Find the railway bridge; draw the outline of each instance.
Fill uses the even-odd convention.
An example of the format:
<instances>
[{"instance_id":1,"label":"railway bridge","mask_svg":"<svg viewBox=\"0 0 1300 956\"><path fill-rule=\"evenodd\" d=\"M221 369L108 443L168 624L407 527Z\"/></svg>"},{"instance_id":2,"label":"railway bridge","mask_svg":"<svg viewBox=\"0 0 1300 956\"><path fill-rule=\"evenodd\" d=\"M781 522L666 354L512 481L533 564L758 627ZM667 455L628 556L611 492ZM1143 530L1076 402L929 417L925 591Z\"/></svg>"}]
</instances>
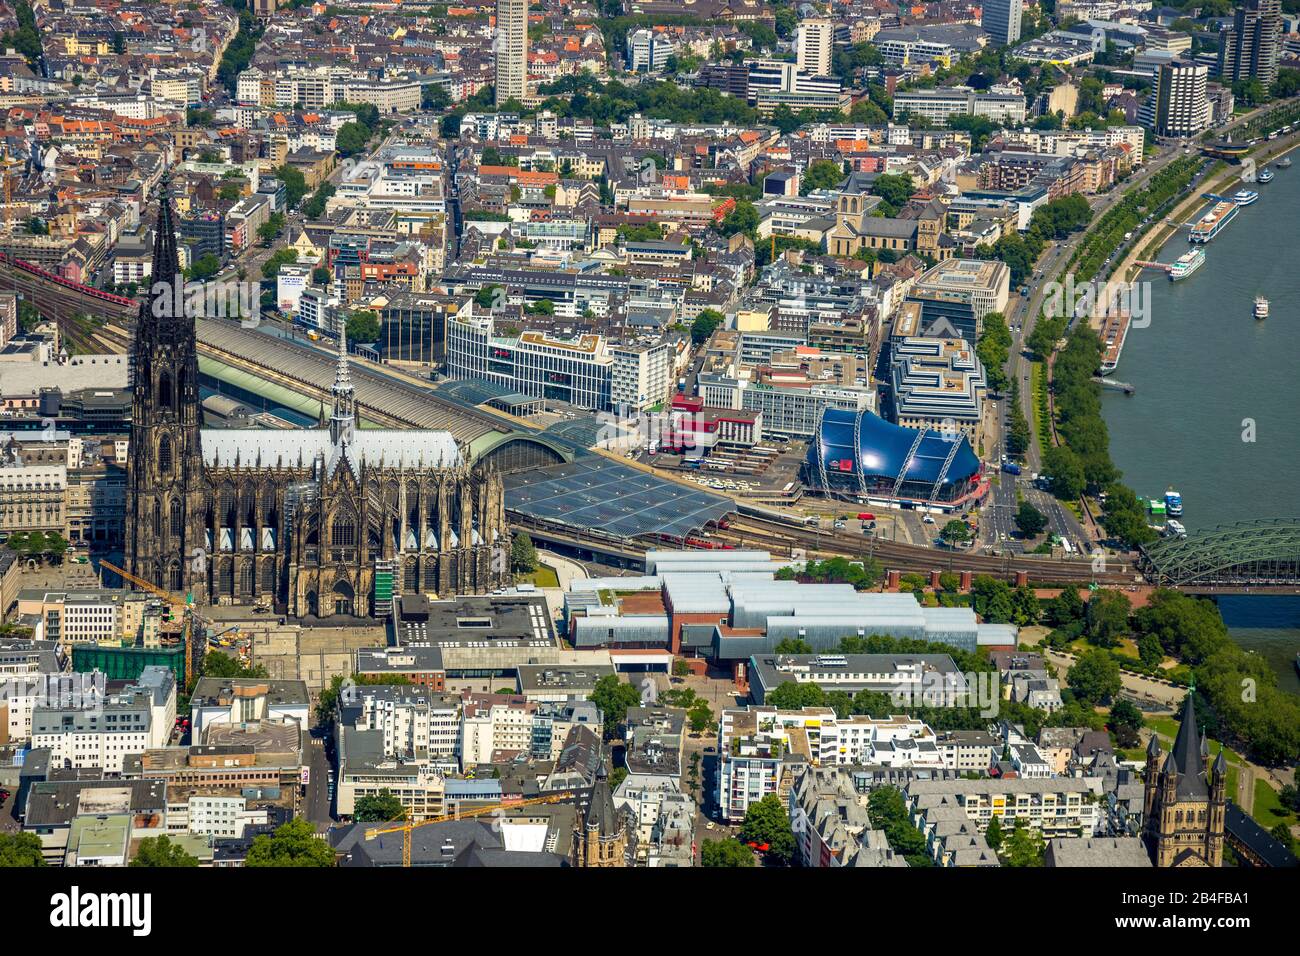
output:
<instances>
[{"instance_id":1,"label":"railway bridge","mask_svg":"<svg viewBox=\"0 0 1300 956\"><path fill-rule=\"evenodd\" d=\"M1272 518L1230 524L1192 533L1183 538L1161 540L1141 548L1139 568L1153 584L1204 594L1229 593L1300 593L1300 518Z\"/></svg>"}]
</instances>

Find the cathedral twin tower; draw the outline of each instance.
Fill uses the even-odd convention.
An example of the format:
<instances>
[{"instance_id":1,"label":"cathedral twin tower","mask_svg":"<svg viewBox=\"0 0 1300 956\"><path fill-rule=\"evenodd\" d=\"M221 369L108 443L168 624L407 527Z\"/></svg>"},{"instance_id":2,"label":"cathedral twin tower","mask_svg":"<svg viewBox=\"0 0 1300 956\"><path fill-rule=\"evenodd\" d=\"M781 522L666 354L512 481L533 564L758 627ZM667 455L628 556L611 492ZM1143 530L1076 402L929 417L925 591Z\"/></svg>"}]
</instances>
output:
<instances>
[{"instance_id":1,"label":"cathedral twin tower","mask_svg":"<svg viewBox=\"0 0 1300 956\"><path fill-rule=\"evenodd\" d=\"M368 616L387 610L375 603L376 583L385 594L389 579L394 593L481 594L508 583L509 551L501 478L495 471L471 468L450 432L361 429L342 335L328 427L296 430L210 429L201 428L195 319L174 305L182 297L171 294L180 283L171 198L164 178L154 247L151 291L139 310L132 353L133 413L127 475L126 570L168 591L191 594L196 604L257 604L295 617Z\"/></svg>"}]
</instances>

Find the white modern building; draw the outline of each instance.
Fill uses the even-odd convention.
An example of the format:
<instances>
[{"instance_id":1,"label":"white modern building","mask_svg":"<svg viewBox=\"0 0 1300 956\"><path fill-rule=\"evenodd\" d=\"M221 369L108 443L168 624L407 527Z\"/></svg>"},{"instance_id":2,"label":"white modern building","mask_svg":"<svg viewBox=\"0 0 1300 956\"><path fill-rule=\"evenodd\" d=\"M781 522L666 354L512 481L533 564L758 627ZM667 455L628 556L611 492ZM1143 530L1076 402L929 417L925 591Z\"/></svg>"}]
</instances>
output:
<instances>
[{"instance_id":1,"label":"white modern building","mask_svg":"<svg viewBox=\"0 0 1300 956\"><path fill-rule=\"evenodd\" d=\"M494 38L495 72L495 96L498 107L511 99L522 101L525 97L527 86L528 0L496 0L496 34Z\"/></svg>"},{"instance_id":2,"label":"white modern building","mask_svg":"<svg viewBox=\"0 0 1300 956\"><path fill-rule=\"evenodd\" d=\"M806 19L801 21L797 29L796 52L798 69L815 76L833 76L832 59L834 24L828 19Z\"/></svg>"},{"instance_id":3,"label":"white modern building","mask_svg":"<svg viewBox=\"0 0 1300 956\"><path fill-rule=\"evenodd\" d=\"M1027 114L1025 96L1014 93L977 92L969 88L956 87L943 89L902 91L896 94L893 103L894 117L905 114L946 126L949 115L972 115L985 117L996 123L1019 124L1024 122Z\"/></svg>"},{"instance_id":4,"label":"white modern building","mask_svg":"<svg viewBox=\"0 0 1300 956\"><path fill-rule=\"evenodd\" d=\"M1023 8L1022 0L983 0L981 22L982 29L989 34L995 45L1008 45L1016 42L1020 39Z\"/></svg>"}]
</instances>

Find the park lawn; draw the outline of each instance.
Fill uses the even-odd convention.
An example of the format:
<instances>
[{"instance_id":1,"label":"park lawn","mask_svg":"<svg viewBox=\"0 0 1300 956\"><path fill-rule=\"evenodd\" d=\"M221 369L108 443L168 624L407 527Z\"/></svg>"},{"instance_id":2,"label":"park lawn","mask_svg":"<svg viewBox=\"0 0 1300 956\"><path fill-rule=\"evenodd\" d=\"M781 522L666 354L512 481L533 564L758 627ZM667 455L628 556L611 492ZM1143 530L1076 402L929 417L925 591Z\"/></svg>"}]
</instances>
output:
<instances>
[{"instance_id":1,"label":"park lawn","mask_svg":"<svg viewBox=\"0 0 1300 956\"><path fill-rule=\"evenodd\" d=\"M1283 809L1278 792L1264 779L1256 778L1255 784L1254 802L1252 816L1266 829L1270 830L1279 823L1283 823L1289 826L1295 823L1295 814L1288 813L1284 815L1278 812Z\"/></svg>"},{"instance_id":2,"label":"park lawn","mask_svg":"<svg viewBox=\"0 0 1300 956\"><path fill-rule=\"evenodd\" d=\"M537 571L516 575L517 583L531 583L540 588L559 588L558 577L554 569L545 565L540 565Z\"/></svg>"},{"instance_id":3,"label":"park lawn","mask_svg":"<svg viewBox=\"0 0 1300 956\"><path fill-rule=\"evenodd\" d=\"M1129 637L1125 637L1120 639L1115 650L1120 654L1140 661L1140 656L1137 649L1136 641Z\"/></svg>"}]
</instances>

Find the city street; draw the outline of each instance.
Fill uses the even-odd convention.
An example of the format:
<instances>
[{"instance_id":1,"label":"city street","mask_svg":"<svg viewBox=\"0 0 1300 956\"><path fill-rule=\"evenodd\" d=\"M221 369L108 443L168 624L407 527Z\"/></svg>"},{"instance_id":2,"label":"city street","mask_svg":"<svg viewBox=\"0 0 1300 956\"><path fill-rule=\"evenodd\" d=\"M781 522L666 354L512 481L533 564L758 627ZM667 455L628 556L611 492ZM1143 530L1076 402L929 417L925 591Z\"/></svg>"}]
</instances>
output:
<instances>
[{"instance_id":1,"label":"city street","mask_svg":"<svg viewBox=\"0 0 1300 956\"><path fill-rule=\"evenodd\" d=\"M303 815L313 823L319 825L328 825L332 819L332 801L329 790L330 766L322 738L313 735L310 739L309 766L309 780Z\"/></svg>"},{"instance_id":2,"label":"city street","mask_svg":"<svg viewBox=\"0 0 1300 956\"><path fill-rule=\"evenodd\" d=\"M1009 326L1019 326L1020 333L1014 333L1008 370L1009 376L1019 380L1021 404L1031 429L1035 431L1032 379L1032 363L1026 354L1024 342L1033 331L1034 325L1042 310L1047 284L1063 279L1065 267L1086 234L1086 230L1073 234L1063 242L1052 245L1040 260L1034 274L1026 280L1029 290L1028 297L1016 297L1016 303L1006 318ZM1139 171L1111 191L1092 200L1094 223L1131 190L1137 189L1174 159L1183 154L1178 149L1170 147L1157 157L1147 159ZM1025 456L1027 472L1042 472L1040 447L1037 440L1031 440Z\"/></svg>"}]
</instances>

